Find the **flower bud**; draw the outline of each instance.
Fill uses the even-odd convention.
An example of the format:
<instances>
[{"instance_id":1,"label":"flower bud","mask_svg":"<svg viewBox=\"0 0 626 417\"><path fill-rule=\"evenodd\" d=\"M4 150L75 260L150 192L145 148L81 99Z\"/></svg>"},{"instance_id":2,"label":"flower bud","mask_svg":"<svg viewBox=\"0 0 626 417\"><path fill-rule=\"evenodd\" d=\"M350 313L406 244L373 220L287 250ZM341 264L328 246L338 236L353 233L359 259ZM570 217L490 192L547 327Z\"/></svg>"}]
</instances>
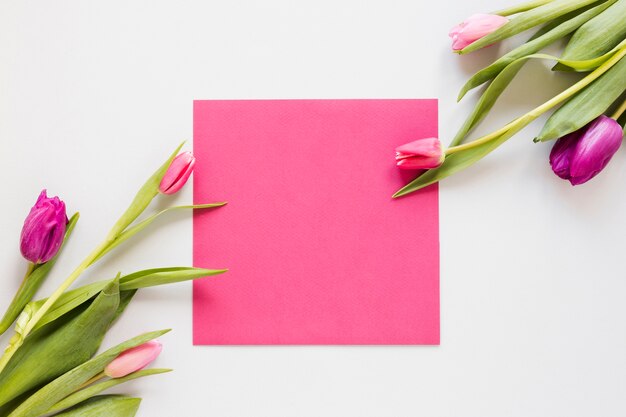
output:
<instances>
[{"instance_id":1,"label":"flower bud","mask_svg":"<svg viewBox=\"0 0 626 417\"><path fill-rule=\"evenodd\" d=\"M569 180L572 185L577 185L587 182L599 173L607 164L620 147L623 137L622 127L614 119L601 115L584 127L557 140L550 154L550 164L555 174L561 178Z\"/></svg>"},{"instance_id":2,"label":"flower bud","mask_svg":"<svg viewBox=\"0 0 626 417\"><path fill-rule=\"evenodd\" d=\"M185 185L193 170L195 163L195 158L191 152L185 152L176 156L166 172L159 186L160 192L164 194L173 194L177 192Z\"/></svg>"},{"instance_id":3,"label":"flower bud","mask_svg":"<svg viewBox=\"0 0 626 417\"><path fill-rule=\"evenodd\" d=\"M153 340L143 344L127 350L123 352L105 367L104 374L112 378L120 378L142 369L156 359L162 350L162 345L158 340Z\"/></svg>"},{"instance_id":4,"label":"flower bud","mask_svg":"<svg viewBox=\"0 0 626 417\"><path fill-rule=\"evenodd\" d=\"M461 50L472 43L487 35L509 22L509 19L503 16L487 14L474 14L458 25L452 28L449 35L452 40L452 48L455 52Z\"/></svg>"},{"instance_id":5,"label":"flower bud","mask_svg":"<svg viewBox=\"0 0 626 417\"><path fill-rule=\"evenodd\" d=\"M68 220L66 214L66 208L64 202L57 197L48 198L45 189L40 194L35 205L31 209L25 220L21 233L20 249L23 256L28 260L36 264L41 264L47 262L56 255L62 244Z\"/></svg>"},{"instance_id":6,"label":"flower bud","mask_svg":"<svg viewBox=\"0 0 626 417\"><path fill-rule=\"evenodd\" d=\"M396 148L396 163L399 168L404 169L429 169L438 167L443 163L445 156L442 150L441 142L436 138L427 138L414 141Z\"/></svg>"}]
</instances>

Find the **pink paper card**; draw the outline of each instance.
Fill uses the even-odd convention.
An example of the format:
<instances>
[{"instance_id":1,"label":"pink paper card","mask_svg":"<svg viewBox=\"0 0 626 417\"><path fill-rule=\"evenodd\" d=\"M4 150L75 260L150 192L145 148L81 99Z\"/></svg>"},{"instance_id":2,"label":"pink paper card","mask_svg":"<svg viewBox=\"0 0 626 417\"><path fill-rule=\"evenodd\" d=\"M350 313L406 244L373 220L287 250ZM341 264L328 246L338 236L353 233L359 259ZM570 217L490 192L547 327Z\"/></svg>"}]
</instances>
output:
<instances>
[{"instance_id":1,"label":"pink paper card","mask_svg":"<svg viewBox=\"0 0 626 417\"><path fill-rule=\"evenodd\" d=\"M194 343L215 345L318 344L439 344L439 259L437 186L394 201L390 196L410 179L394 166L394 147L419 138L437 136L437 101L432 99L367 100L211 100L194 102L194 150L197 160L194 183L194 202L228 201L227 207L194 213L194 266L230 269L226 274L194 282L193 302Z\"/></svg>"}]
</instances>

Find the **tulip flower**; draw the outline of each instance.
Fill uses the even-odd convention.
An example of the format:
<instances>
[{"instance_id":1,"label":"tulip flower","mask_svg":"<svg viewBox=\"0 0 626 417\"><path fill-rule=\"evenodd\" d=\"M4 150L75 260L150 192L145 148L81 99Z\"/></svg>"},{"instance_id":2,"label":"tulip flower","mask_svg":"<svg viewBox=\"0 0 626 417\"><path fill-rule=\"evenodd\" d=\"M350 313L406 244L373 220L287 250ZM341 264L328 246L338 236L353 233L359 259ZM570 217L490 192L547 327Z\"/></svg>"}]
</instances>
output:
<instances>
[{"instance_id":1,"label":"tulip flower","mask_svg":"<svg viewBox=\"0 0 626 417\"><path fill-rule=\"evenodd\" d=\"M396 163L399 168L404 169L428 169L435 168L441 165L445 159L440 140L436 138L426 138L414 141L396 148Z\"/></svg>"},{"instance_id":2,"label":"tulip flower","mask_svg":"<svg viewBox=\"0 0 626 417\"><path fill-rule=\"evenodd\" d=\"M120 378L142 369L144 368L157 358L162 350L162 344L156 340L151 340L151 341L127 350L123 352L105 367L104 374L112 378Z\"/></svg>"},{"instance_id":3,"label":"tulip flower","mask_svg":"<svg viewBox=\"0 0 626 417\"><path fill-rule=\"evenodd\" d=\"M474 14L464 21L450 30L449 35L452 40L452 48L455 52L461 50L472 43L487 35L509 22L508 18L499 15L485 14Z\"/></svg>"},{"instance_id":4,"label":"tulip flower","mask_svg":"<svg viewBox=\"0 0 626 417\"><path fill-rule=\"evenodd\" d=\"M48 198L45 189L40 194L35 205L31 209L25 220L21 233L20 249L22 254L26 259L35 264L40 264L45 263L55 256L62 244L68 220L66 214L66 208L64 202L57 197Z\"/></svg>"},{"instance_id":5,"label":"tulip flower","mask_svg":"<svg viewBox=\"0 0 626 417\"><path fill-rule=\"evenodd\" d=\"M569 180L572 185L578 185L587 182L599 173L607 164L620 147L623 137L623 130L617 121L602 114L584 127L557 140L550 154L550 164L555 174L561 178Z\"/></svg>"},{"instance_id":6,"label":"tulip flower","mask_svg":"<svg viewBox=\"0 0 626 417\"><path fill-rule=\"evenodd\" d=\"M173 194L177 192L185 185L193 170L195 163L195 158L191 152L185 152L178 155L172 162L165 174L159 186L160 192L164 194Z\"/></svg>"}]
</instances>

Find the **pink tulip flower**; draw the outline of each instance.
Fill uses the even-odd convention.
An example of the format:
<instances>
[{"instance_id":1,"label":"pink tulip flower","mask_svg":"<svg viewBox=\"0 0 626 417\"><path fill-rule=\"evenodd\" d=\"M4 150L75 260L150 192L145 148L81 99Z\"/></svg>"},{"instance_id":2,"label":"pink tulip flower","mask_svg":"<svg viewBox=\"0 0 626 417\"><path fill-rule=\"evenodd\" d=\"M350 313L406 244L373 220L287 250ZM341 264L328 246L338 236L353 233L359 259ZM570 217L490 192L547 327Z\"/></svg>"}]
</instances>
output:
<instances>
[{"instance_id":1,"label":"pink tulip flower","mask_svg":"<svg viewBox=\"0 0 626 417\"><path fill-rule=\"evenodd\" d=\"M557 140L550 154L550 164L555 174L561 178L569 180L572 185L577 185L585 183L597 175L608 163L621 145L623 137L623 130L617 121L602 114L584 127Z\"/></svg>"},{"instance_id":2,"label":"pink tulip flower","mask_svg":"<svg viewBox=\"0 0 626 417\"><path fill-rule=\"evenodd\" d=\"M195 158L191 152L185 152L178 155L172 162L164 176L159 186L160 192L164 194L173 194L179 191L185 184L193 171L195 163Z\"/></svg>"},{"instance_id":3,"label":"pink tulip flower","mask_svg":"<svg viewBox=\"0 0 626 417\"><path fill-rule=\"evenodd\" d=\"M127 350L123 352L105 367L104 374L112 378L120 378L142 369L156 359L162 350L162 344L156 340L153 340L143 344Z\"/></svg>"},{"instance_id":4,"label":"pink tulip flower","mask_svg":"<svg viewBox=\"0 0 626 417\"><path fill-rule=\"evenodd\" d=\"M66 214L66 208L64 202L57 197L48 198L45 190L43 190L26 218L21 232L20 249L23 256L28 260L36 264L41 264L47 262L56 255L60 248L63 241L68 220Z\"/></svg>"},{"instance_id":5,"label":"pink tulip flower","mask_svg":"<svg viewBox=\"0 0 626 417\"><path fill-rule=\"evenodd\" d=\"M441 165L445 159L445 155L442 149L441 142L436 138L427 138L414 141L396 148L396 163L399 168L415 170L418 169L428 169L435 168Z\"/></svg>"},{"instance_id":6,"label":"pink tulip flower","mask_svg":"<svg viewBox=\"0 0 626 417\"><path fill-rule=\"evenodd\" d=\"M452 28L449 35L452 40L452 48L455 52L461 50L472 43L485 36L491 33L505 24L510 20L503 16L487 14L474 14L458 25Z\"/></svg>"}]
</instances>

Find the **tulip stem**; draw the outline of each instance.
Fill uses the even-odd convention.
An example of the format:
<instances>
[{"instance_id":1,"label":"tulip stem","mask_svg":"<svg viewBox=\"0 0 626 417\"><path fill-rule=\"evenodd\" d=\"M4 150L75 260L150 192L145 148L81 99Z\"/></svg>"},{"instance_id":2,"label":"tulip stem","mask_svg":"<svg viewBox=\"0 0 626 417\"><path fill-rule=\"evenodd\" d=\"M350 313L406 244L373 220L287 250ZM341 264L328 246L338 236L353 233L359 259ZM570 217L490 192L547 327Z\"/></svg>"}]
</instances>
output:
<instances>
[{"instance_id":1,"label":"tulip stem","mask_svg":"<svg viewBox=\"0 0 626 417\"><path fill-rule=\"evenodd\" d=\"M626 101L625 99L622 103L616 110L611 117L612 118L616 120L626 111Z\"/></svg>"},{"instance_id":2,"label":"tulip stem","mask_svg":"<svg viewBox=\"0 0 626 417\"><path fill-rule=\"evenodd\" d=\"M519 130L527 125L544 113L566 100L593 82L623 58L626 54L626 45L620 49L608 60L588 75L570 87L551 99L496 131L468 143L447 148L444 154L449 155L476 147L491 141L499 137L511 129L515 129ZM626 111L623 104L618 111Z\"/></svg>"},{"instance_id":3,"label":"tulip stem","mask_svg":"<svg viewBox=\"0 0 626 417\"><path fill-rule=\"evenodd\" d=\"M534 0L529 2L515 6L505 9L500 10L493 13L494 14L502 16L508 16L519 13L527 11L554 1L555 0Z\"/></svg>"}]
</instances>

